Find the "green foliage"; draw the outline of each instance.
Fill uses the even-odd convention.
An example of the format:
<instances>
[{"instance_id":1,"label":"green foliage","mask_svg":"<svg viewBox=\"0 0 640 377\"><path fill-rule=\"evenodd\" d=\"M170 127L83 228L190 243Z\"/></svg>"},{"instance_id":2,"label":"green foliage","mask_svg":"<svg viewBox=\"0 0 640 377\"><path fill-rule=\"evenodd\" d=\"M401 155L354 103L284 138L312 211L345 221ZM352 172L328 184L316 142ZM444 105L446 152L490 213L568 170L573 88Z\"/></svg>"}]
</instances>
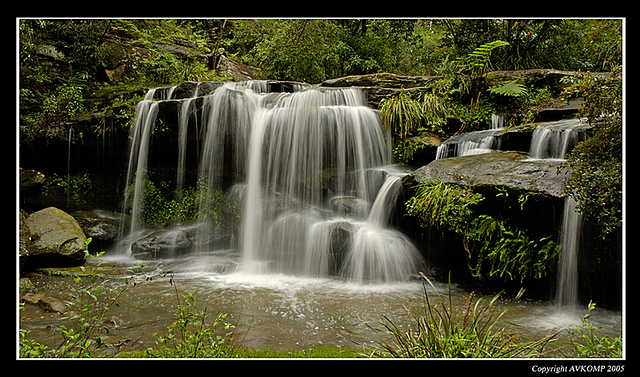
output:
<instances>
[{"instance_id":1,"label":"green foliage","mask_svg":"<svg viewBox=\"0 0 640 377\"><path fill-rule=\"evenodd\" d=\"M482 45L473 50L472 52L467 55L464 61L470 71L472 76L479 76L485 73L491 67L490 62L490 57L493 50L499 47L509 46L509 43L500 40L496 40Z\"/></svg>"},{"instance_id":2,"label":"green foliage","mask_svg":"<svg viewBox=\"0 0 640 377\"><path fill-rule=\"evenodd\" d=\"M394 323L386 316L382 316L382 328L376 328L368 324L365 325L379 336L376 340L378 347L367 354L372 357L419 358L528 358L542 357L549 352L546 348L553 342L556 335L551 333L539 340L531 341L517 334L508 332L502 319L512 304L522 296L525 290L521 290L512 302L506 309L500 310L493 307L499 297L500 293L487 300L476 298L473 292L468 296L466 310L458 312L452 303L451 285L449 284L448 296L441 295L428 278L421 274L423 280L424 302L419 314L414 314L406 309L411 324L404 328ZM425 284L425 279L436 292L438 301L432 304Z\"/></svg>"},{"instance_id":3,"label":"green foliage","mask_svg":"<svg viewBox=\"0 0 640 377\"><path fill-rule=\"evenodd\" d=\"M526 88L523 84L519 83L515 80L513 80L508 82L501 85L494 85L488 89L490 93L502 95L510 97L518 97L527 92Z\"/></svg>"},{"instance_id":4,"label":"green foliage","mask_svg":"<svg viewBox=\"0 0 640 377\"><path fill-rule=\"evenodd\" d=\"M232 334L235 326L226 321L227 314L220 312L210 324L211 314L204 310L199 310L196 305L195 290L183 294L184 304L177 305L176 321L167 327L168 333L161 336L153 335L156 349L147 349L146 353L148 357L197 358L209 358L228 357L231 351L228 346L233 340Z\"/></svg>"},{"instance_id":5,"label":"green foliage","mask_svg":"<svg viewBox=\"0 0 640 377\"><path fill-rule=\"evenodd\" d=\"M422 132L442 132L441 127L445 124L449 109L446 100L436 94L425 91L420 93L415 100L408 91L402 90L397 96L388 97L382 100L379 106L382 123L391 131L394 138L394 146L393 151L396 161L407 162L412 158L414 152L422 146L411 143L410 137Z\"/></svg>"},{"instance_id":6,"label":"green foliage","mask_svg":"<svg viewBox=\"0 0 640 377\"><path fill-rule=\"evenodd\" d=\"M196 187L188 187L179 192L173 189L171 182L163 181L156 183L147 177L144 184L143 195L141 225L165 225L175 222L190 222L207 219L216 225L224 227L233 232L238 230L243 204L237 200L231 200L224 191L216 189L208 189L206 184L199 182ZM133 191L136 184L131 184L125 194L127 205L126 210L130 210L133 200Z\"/></svg>"},{"instance_id":7,"label":"green foliage","mask_svg":"<svg viewBox=\"0 0 640 377\"><path fill-rule=\"evenodd\" d=\"M48 347L38 342L34 339L29 338L28 336L32 331L21 328L19 330L19 358L42 358L46 357ZM24 311L24 303L19 303L19 312Z\"/></svg>"},{"instance_id":8,"label":"green foliage","mask_svg":"<svg viewBox=\"0 0 640 377\"><path fill-rule=\"evenodd\" d=\"M481 194L474 193L471 188L445 183L445 182L429 180L416 186L416 194L407 201L406 206L407 212L416 218L422 226L427 228L436 227L443 231L447 229L452 230L459 234L464 233L474 212L473 207L479 204L484 198Z\"/></svg>"},{"instance_id":9,"label":"green foliage","mask_svg":"<svg viewBox=\"0 0 640 377\"><path fill-rule=\"evenodd\" d=\"M567 157L567 164L573 174L565 181L567 194L573 196L578 203L577 209L584 217L601 223L604 227L601 235L605 237L615 229L615 224L622 220L622 78L618 71L603 80L591 75L578 76L570 91L570 95L583 95L585 99L579 113L594 127L593 135L585 141L578 144Z\"/></svg>"},{"instance_id":10,"label":"green foliage","mask_svg":"<svg viewBox=\"0 0 640 377\"><path fill-rule=\"evenodd\" d=\"M554 19L444 19L436 21L437 26L441 31L440 45L450 50L454 56L463 56L468 54L480 44L488 43L497 39L509 43L505 48L495 51L491 58L491 64L498 70L511 70L553 67L557 69L581 71L600 71L610 69L616 65L621 64L622 20Z\"/></svg>"},{"instance_id":11,"label":"green foliage","mask_svg":"<svg viewBox=\"0 0 640 377\"><path fill-rule=\"evenodd\" d=\"M51 93L44 95L41 94L37 95L29 89L21 89L21 122L20 126L21 134L29 138L33 138L39 136L50 136L51 129L59 124L85 112L83 93L84 86L76 81L70 81L57 86ZM34 107L38 109L33 112L28 111Z\"/></svg>"},{"instance_id":12,"label":"green foliage","mask_svg":"<svg viewBox=\"0 0 640 377\"><path fill-rule=\"evenodd\" d=\"M596 330L601 329L600 327L594 327L590 320L590 312L595 309L596 304L590 301L588 307L588 312L580 318L582 322L582 326L575 330L567 329L570 341L574 350L578 353L578 357L599 358L623 358L622 345L622 337L617 337L613 338L605 336L601 337L595 335Z\"/></svg>"},{"instance_id":13,"label":"green foliage","mask_svg":"<svg viewBox=\"0 0 640 377\"><path fill-rule=\"evenodd\" d=\"M550 267L554 264L561 247L549 237L544 237L538 240L532 238L523 231L508 227L504 221L497 220L488 215L481 215L472 220L465 234L465 247L469 253L470 265L475 276L482 279L484 273L488 270L488 276L499 276L506 281L519 280L521 284L526 278L539 279L545 276Z\"/></svg>"},{"instance_id":14,"label":"green foliage","mask_svg":"<svg viewBox=\"0 0 640 377\"><path fill-rule=\"evenodd\" d=\"M422 113L422 117L425 124L430 127L430 130L438 133L442 131L441 127L446 123L446 119L449 114L449 108L446 99L439 95L434 93L429 93L425 91L419 97Z\"/></svg>"},{"instance_id":15,"label":"green foliage","mask_svg":"<svg viewBox=\"0 0 640 377\"><path fill-rule=\"evenodd\" d=\"M491 124L491 117L494 112L493 106L488 100L483 97L475 104L469 106L457 101L452 103L452 114L462 122L462 127L456 132L479 130L485 128Z\"/></svg>"},{"instance_id":16,"label":"green foliage","mask_svg":"<svg viewBox=\"0 0 640 377\"><path fill-rule=\"evenodd\" d=\"M469 266L474 277L481 279L498 276L507 281L517 280L522 283L526 278L539 279L546 275L561 247L549 237L534 240L524 231L510 227L504 220L497 220L490 216L475 213L476 208L480 202L484 200L484 196L473 192L472 188L430 180L415 186L416 194L406 202L407 213L415 217L422 227L453 231L463 237L463 245L468 254ZM523 207L527 197L521 196L518 201Z\"/></svg>"},{"instance_id":17,"label":"green foliage","mask_svg":"<svg viewBox=\"0 0 640 377\"><path fill-rule=\"evenodd\" d=\"M251 44L247 58L249 62L261 68L267 76L274 79L303 81L311 83L319 83L327 78L324 65L326 53L331 50L337 39L337 29L335 24L327 20L292 19L282 20L244 20L237 25L241 28L240 34L244 39L243 44Z\"/></svg>"},{"instance_id":18,"label":"green foliage","mask_svg":"<svg viewBox=\"0 0 640 377\"><path fill-rule=\"evenodd\" d=\"M69 175L60 175L55 173L48 177L45 184L48 189L61 190L67 195L68 203L67 202L68 210L73 209L86 208L91 202L93 198L93 183L89 174L87 173L81 173Z\"/></svg>"},{"instance_id":19,"label":"green foliage","mask_svg":"<svg viewBox=\"0 0 640 377\"><path fill-rule=\"evenodd\" d=\"M383 99L380 104L380 117L384 125L402 140L405 140L411 133L417 129L420 124L422 110L418 102L412 99L410 94L402 89L399 95Z\"/></svg>"},{"instance_id":20,"label":"green foliage","mask_svg":"<svg viewBox=\"0 0 640 377\"><path fill-rule=\"evenodd\" d=\"M362 356L358 351L350 348L345 348L333 346L327 346L322 345L302 350L297 349L289 350L276 350L270 347L266 347L258 349L234 348L232 354L228 357L237 358L314 358L318 359L337 358L357 358Z\"/></svg>"}]
</instances>

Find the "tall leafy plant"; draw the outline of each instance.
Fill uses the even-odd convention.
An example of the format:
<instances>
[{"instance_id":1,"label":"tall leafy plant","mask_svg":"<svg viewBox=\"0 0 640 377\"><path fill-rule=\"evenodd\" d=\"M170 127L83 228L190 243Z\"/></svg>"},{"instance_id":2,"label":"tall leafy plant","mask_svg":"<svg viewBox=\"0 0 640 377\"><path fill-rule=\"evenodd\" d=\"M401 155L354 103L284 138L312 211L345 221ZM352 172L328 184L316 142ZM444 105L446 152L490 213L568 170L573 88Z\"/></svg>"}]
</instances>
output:
<instances>
[{"instance_id":1,"label":"tall leafy plant","mask_svg":"<svg viewBox=\"0 0 640 377\"><path fill-rule=\"evenodd\" d=\"M508 311L511 305L523 296L524 288L520 291L512 302L503 311L494 307L501 293L487 299L477 298L473 291L467 299L467 304L464 310L457 311L453 306L451 284L447 296L440 293L426 276L421 275L423 282L424 300L419 312L415 314L406 309L411 324L403 328L385 316L382 316L382 328L366 325L379 337L373 340L379 345L367 356L380 357L411 358L530 358L541 357L554 349L548 349L553 343L558 333L551 332L539 340L530 340L520 335L507 331L503 317ZM430 297L424 281L429 283L437 296L436 301Z\"/></svg>"}]
</instances>

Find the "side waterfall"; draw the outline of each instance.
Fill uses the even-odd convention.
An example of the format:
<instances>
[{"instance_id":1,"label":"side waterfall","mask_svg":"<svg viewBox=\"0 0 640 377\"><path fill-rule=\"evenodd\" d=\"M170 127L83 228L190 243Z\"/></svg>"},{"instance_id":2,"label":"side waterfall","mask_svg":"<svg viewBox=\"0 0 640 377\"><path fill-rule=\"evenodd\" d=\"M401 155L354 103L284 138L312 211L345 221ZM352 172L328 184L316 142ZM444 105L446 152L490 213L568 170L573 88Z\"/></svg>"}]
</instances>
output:
<instances>
[{"instance_id":1,"label":"side waterfall","mask_svg":"<svg viewBox=\"0 0 640 377\"><path fill-rule=\"evenodd\" d=\"M580 245L580 240L582 217L576 211L577 202L572 197L568 196L565 200L562 228L562 248L558 264L558 270L556 294L555 301L557 307L575 307L579 304L578 299L578 260Z\"/></svg>"},{"instance_id":2,"label":"side waterfall","mask_svg":"<svg viewBox=\"0 0 640 377\"><path fill-rule=\"evenodd\" d=\"M229 192L242 197L244 205L237 245L241 257L240 272L252 274L279 273L307 276L336 276L356 282L381 282L405 280L418 272L422 262L420 253L406 236L390 227L390 217L405 174L393 165L389 132L381 125L377 112L366 106L365 94L357 89L310 89L287 93L269 93L265 81L251 81L240 83L226 83L201 99L202 105L197 109L195 98L182 99L178 107L176 181L177 192L186 186L185 169L188 153L198 152L198 182L203 182L209 190L230 187ZM133 239L141 228L140 221L152 136L160 102L151 99L171 100L171 89L160 88L151 90L137 108L126 183L131 199L131 226L122 239ZM188 140L189 127L196 127L197 145ZM199 238L207 238L210 226L199 226ZM199 204L202 212L210 206L204 197ZM166 94L161 98L156 92L161 89ZM210 225L204 217L199 225Z\"/></svg>"},{"instance_id":3,"label":"side waterfall","mask_svg":"<svg viewBox=\"0 0 640 377\"><path fill-rule=\"evenodd\" d=\"M529 156L536 159L564 159L566 155L577 143L586 139L586 134L584 128L585 125L578 119L569 119L560 121L545 123L537 126L532 135Z\"/></svg>"}]
</instances>

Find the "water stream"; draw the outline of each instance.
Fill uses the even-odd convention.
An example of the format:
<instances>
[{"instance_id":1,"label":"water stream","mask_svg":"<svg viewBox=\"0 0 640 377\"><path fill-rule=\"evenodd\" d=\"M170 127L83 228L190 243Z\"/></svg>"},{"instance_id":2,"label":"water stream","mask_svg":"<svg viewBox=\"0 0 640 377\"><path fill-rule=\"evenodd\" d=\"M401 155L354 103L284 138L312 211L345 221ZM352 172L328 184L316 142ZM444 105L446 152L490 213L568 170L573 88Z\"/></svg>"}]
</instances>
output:
<instances>
[{"instance_id":1,"label":"water stream","mask_svg":"<svg viewBox=\"0 0 640 377\"><path fill-rule=\"evenodd\" d=\"M533 132L529 154L531 159L564 159L566 155L577 143L586 139L585 124L578 119L570 119L539 124Z\"/></svg>"}]
</instances>

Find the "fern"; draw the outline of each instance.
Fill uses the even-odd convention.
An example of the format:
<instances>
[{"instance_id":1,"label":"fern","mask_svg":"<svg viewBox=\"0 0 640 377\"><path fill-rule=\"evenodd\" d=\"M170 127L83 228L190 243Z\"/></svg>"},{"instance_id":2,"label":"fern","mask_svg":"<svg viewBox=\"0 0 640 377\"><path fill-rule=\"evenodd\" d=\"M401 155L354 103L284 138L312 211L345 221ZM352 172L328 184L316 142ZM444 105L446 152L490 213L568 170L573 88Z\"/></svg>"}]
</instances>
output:
<instances>
[{"instance_id":1,"label":"fern","mask_svg":"<svg viewBox=\"0 0 640 377\"><path fill-rule=\"evenodd\" d=\"M410 215L415 216L422 226L426 228L430 228L434 227L439 228L443 231L448 229L460 234L464 233L468 223L473 215L474 209L484 198L483 194L474 193L472 188L460 186L439 181L433 181L429 180L422 183L416 186L416 194L406 202L406 206L407 210Z\"/></svg>"},{"instance_id":2,"label":"fern","mask_svg":"<svg viewBox=\"0 0 640 377\"><path fill-rule=\"evenodd\" d=\"M494 85L488 89L490 93L497 94L512 97L517 97L526 93L526 88L523 84L515 82L517 80L513 80L501 85Z\"/></svg>"},{"instance_id":3,"label":"fern","mask_svg":"<svg viewBox=\"0 0 640 377\"><path fill-rule=\"evenodd\" d=\"M544 237L538 240L532 238L521 230L508 227L503 220L496 220L490 216L482 215L472 221L465 235L466 241L470 243L470 259L475 258L475 265L473 269L476 276L482 279L482 274L488 270L488 276L499 276L506 281L514 281L518 276L521 283L527 278L539 279L543 277L559 251L559 245L548 237Z\"/></svg>"},{"instance_id":4,"label":"fern","mask_svg":"<svg viewBox=\"0 0 640 377\"><path fill-rule=\"evenodd\" d=\"M489 59L492 51L496 48L506 46L510 43L499 40L497 40L492 42L484 44L478 47L466 57L466 63L468 67L470 67L473 72L477 74L485 71L489 67L490 63Z\"/></svg>"}]
</instances>

